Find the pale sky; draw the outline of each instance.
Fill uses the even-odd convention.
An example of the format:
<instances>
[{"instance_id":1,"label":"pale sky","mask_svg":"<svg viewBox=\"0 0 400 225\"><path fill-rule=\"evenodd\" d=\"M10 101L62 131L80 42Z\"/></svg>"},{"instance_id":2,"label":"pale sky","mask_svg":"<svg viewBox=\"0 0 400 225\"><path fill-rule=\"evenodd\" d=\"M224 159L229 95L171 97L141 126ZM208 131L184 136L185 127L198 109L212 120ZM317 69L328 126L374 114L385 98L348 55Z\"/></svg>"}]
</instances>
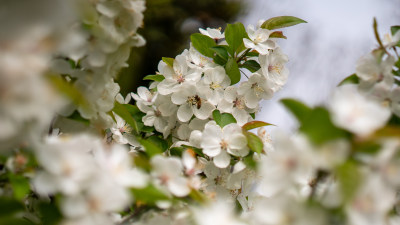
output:
<instances>
[{"instance_id":1,"label":"pale sky","mask_svg":"<svg viewBox=\"0 0 400 225\"><path fill-rule=\"evenodd\" d=\"M246 17L241 20L245 24L256 24L258 20L285 15L296 16L309 22L305 24L301 24L293 27L283 29L284 33L289 39L278 42L283 50L289 57L288 67L290 71L288 82L284 88L271 100L263 101L262 108L257 119L272 123L285 130L290 130L297 126L292 118L277 101L282 98L295 98L300 99L312 105L322 104L327 101L333 88L346 76L354 73L357 60L376 46L372 27L373 17L377 18L380 35L390 32L390 25L400 25L400 0L249 0L254 3L250 8Z\"/></svg>"}]
</instances>

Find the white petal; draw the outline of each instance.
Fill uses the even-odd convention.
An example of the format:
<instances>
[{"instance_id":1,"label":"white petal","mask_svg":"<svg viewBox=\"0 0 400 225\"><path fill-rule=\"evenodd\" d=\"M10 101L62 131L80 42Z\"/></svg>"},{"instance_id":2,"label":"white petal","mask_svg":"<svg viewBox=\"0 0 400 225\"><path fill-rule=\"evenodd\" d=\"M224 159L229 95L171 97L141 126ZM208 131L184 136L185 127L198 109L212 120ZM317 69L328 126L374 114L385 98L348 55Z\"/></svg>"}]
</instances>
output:
<instances>
[{"instance_id":1,"label":"white petal","mask_svg":"<svg viewBox=\"0 0 400 225\"><path fill-rule=\"evenodd\" d=\"M202 102L200 109L195 108L193 109L194 115L198 118L202 120L209 118L211 115L211 114L215 108L216 107L207 101L204 102Z\"/></svg>"},{"instance_id":2,"label":"white petal","mask_svg":"<svg viewBox=\"0 0 400 225\"><path fill-rule=\"evenodd\" d=\"M225 151L221 151L221 153L215 157L214 156L213 161L215 165L216 166L220 168L226 168L230 163L230 158L231 158L227 152Z\"/></svg>"},{"instance_id":3,"label":"white petal","mask_svg":"<svg viewBox=\"0 0 400 225\"><path fill-rule=\"evenodd\" d=\"M177 116L180 122L186 122L190 120L193 115L193 112L192 107L187 104L184 104L180 106L177 112Z\"/></svg>"}]
</instances>

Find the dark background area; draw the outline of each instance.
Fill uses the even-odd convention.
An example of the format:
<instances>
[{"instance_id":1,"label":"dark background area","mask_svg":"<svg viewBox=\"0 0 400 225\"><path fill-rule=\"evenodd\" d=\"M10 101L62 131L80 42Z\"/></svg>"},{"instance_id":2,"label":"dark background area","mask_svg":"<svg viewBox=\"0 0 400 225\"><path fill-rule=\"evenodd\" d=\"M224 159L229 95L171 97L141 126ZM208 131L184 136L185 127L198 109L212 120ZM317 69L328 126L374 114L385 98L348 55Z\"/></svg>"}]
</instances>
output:
<instances>
[{"instance_id":1,"label":"dark background area","mask_svg":"<svg viewBox=\"0 0 400 225\"><path fill-rule=\"evenodd\" d=\"M129 67L122 70L117 80L121 88L121 92L123 96L130 92L136 92L137 86L147 86L149 82L141 80L144 76L154 74L157 70L157 66L162 57L174 57L185 49L189 47L189 39L191 34L198 32L199 28L205 28L210 27L212 28L225 27L227 23L234 22L237 18L245 13L247 8L246 1L234 0L147 0L143 26L137 31L146 39L146 45L142 47L132 49L130 57L128 61Z\"/></svg>"}]
</instances>

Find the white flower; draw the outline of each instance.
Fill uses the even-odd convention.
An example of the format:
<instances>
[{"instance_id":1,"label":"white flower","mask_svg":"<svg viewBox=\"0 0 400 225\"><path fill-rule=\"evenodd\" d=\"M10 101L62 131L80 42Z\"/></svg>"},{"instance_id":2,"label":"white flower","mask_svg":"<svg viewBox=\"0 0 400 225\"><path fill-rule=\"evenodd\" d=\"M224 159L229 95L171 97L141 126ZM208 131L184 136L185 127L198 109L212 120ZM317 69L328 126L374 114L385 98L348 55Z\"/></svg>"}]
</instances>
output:
<instances>
[{"instance_id":1,"label":"white flower","mask_svg":"<svg viewBox=\"0 0 400 225\"><path fill-rule=\"evenodd\" d=\"M210 117L212 112L216 107L205 99L199 96L195 87L191 85L185 85L178 91L172 94L171 99L173 103L179 105L177 113L178 120L182 122L186 122L190 120L193 115L202 120L206 119Z\"/></svg>"},{"instance_id":2,"label":"white flower","mask_svg":"<svg viewBox=\"0 0 400 225\"><path fill-rule=\"evenodd\" d=\"M385 60L380 61L374 54L370 53L363 57L357 62L356 71L357 76L361 78L361 83L363 86L372 87L377 83L381 83L386 86L390 87L393 85L394 81L392 70L395 60L392 56L388 56Z\"/></svg>"},{"instance_id":3,"label":"white flower","mask_svg":"<svg viewBox=\"0 0 400 225\"><path fill-rule=\"evenodd\" d=\"M128 124L119 116L117 114L113 113L114 117L116 121L110 129L113 135L113 139L118 143L123 144L128 144L128 143L133 146L140 146L135 137L131 132L132 132L132 127Z\"/></svg>"},{"instance_id":4,"label":"white flower","mask_svg":"<svg viewBox=\"0 0 400 225\"><path fill-rule=\"evenodd\" d=\"M338 87L334 93L330 102L330 110L332 113L333 122L337 125L361 136L366 136L385 125L391 114L389 107L383 106L383 105L368 98L360 93L355 85L343 85L345 86Z\"/></svg>"},{"instance_id":5,"label":"white flower","mask_svg":"<svg viewBox=\"0 0 400 225\"><path fill-rule=\"evenodd\" d=\"M110 149L96 149L93 151L94 157L99 167L102 168L105 173L109 174L110 179L114 180L117 184L123 187L128 187L143 188L147 183L148 178L142 171L133 167L132 163L132 159L127 150L124 146L120 145L112 145Z\"/></svg>"},{"instance_id":6,"label":"white flower","mask_svg":"<svg viewBox=\"0 0 400 225\"><path fill-rule=\"evenodd\" d=\"M314 178L315 166L317 162L316 158L312 154L312 149L306 137L302 136L295 136L291 139L285 135L279 134L276 139L275 151L269 152L268 156L264 156L260 162L259 171L261 177L261 181L257 189L260 194L266 197L270 197L291 191L296 191L299 195L302 188L302 184L308 185L308 181Z\"/></svg>"},{"instance_id":7,"label":"white flower","mask_svg":"<svg viewBox=\"0 0 400 225\"><path fill-rule=\"evenodd\" d=\"M249 152L247 145L247 138L243 135L241 127L237 124L233 123L227 125L222 129L217 125L213 122L207 123L203 132L201 146L203 149L203 153L211 157L213 157L213 161L216 166L220 168L226 168L230 163L231 155L239 157L245 157Z\"/></svg>"},{"instance_id":8,"label":"white flower","mask_svg":"<svg viewBox=\"0 0 400 225\"><path fill-rule=\"evenodd\" d=\"M171 67L161 60L158 66L159 73L163 75L165 79L159 83L157 87L160 94L165 95L170 94L179 90L182 85L189 83L194 84L200 80L201 74L197 71L191 71L186 60L186 56L188 53L186 49L182 54L177 56L174 61L173 67Z\"/></svg>"},{"instance_id":9,"label":"white flower","mask_svg":"<svg viewBox=\"0 0 400 225\"><path fill-rule=\"evenodd\" d=\"M218 29L208 28L205 30L201 28L199 28L200 33L209 37L213 39L217 40L225 38L224 33L221 33L221 29Z\"/></svg>"},{"instance_id":10,"label":"white flower","mask_svg":"<svg viewBox=\"0 0 400 225\"><path fill-rule=\"evenodd\" d=\"M240 221L239 219L235 217L234 209L231 204L228 204L221 199L220 199L215 202L202 208L197 208L193 209L194 215L195 220L197 225L228 225L226 224L233 225L245 225L245 223Z\"/></svg>"},{"instance_id":11,"label":"white flower","mask_svg":"<svg viewBox=\"0 0 400 225\"><path fill-rule=\"evenodd\" d=\"M158 94L157 92L153 92L149 91L146 87L138 87L137 92L137 94L133 93L131 93L132 98L136 101L136 104L141 111L145 111L144 107L152 105L156 101Z\"/></svg>"},{"instance_id":12,"label":"white flower","mask_svg":"<svg viewBox=\"0 0 400 225\"><path fill-rule=\"evenodd\" d=\"M91 178L95 173L96 169L93 157L89 153L90 150L102 147L100 140L88 135L80 134L82 135L69 137L49 137L46 141L45 145L39 147L36 153L37 159L44 170L36 176L33 183L37 191L41 194L55 194L57 191L68 195L73 195L79 193L86 185L90 184Z\"/></svg>"},{"instance_id":13,"label":"white flower","mask_svg":"<svg viewBox=\"0 0 400 225\"><path fill-rule=\"evenodd\" d=\"M398 30L395 34L395 35L388 34L384 35L383 39L383 43L386 48L390 48L397 45L400 41L400 31Z\"/></svg>"},{"instance_id":14,"label":"white flower","mask_svg":"<svg viewBox=\"0 0 400 225\"><path fill-rule=\"evenodd\" d=\"M203 72L203 71L214 67L217 66L215 63L213 63L212 59L205 56L204 56L200 53L191 45L189 49L189 53L187 55L187 63L190 68L196 69L201 72Z\"/></svg>"},{"instance_id":15,"label":"white flower","mask_svg":"<svg viewBox=\"0 0 400 225\"><path fill-rule=\"evenodd\" d=\"M282 52L280 48L275 48L272 53L268 55L260 55L259 59L261 67L261 71L263 75L267 78L268 83L270 83L274 92L280 90L287 80L289 72L285 65L288 61L288 57L284 54Z\"/></svg>"},{"instance_id":16,"label":"white flower","mask_svg":"<svg viewBox=\"0 0 400 225\"><path fill-rule=\"evenodd\" d=\"M276 47L276 43L272 40L269 39L269 37L272 32L272 31L266 29L258 28L256 31L252 25L249 25L247 29L248 33L249 39L244 38L243 40L245 47L249 48L254 49L262 55L266 55L268 54L270 49L274 49Z\"/></svg>"},{"instance_id":17,"label":"white flower","mask_svg":"<svg viewBox=\"0 0 400 225\"><path fill-rule=\"evenodd\" d=\"M219 103L217 108L222 112L227 113L231 113L236 120L239 125L243 125L248 122L251 118L249 112L253 112L255 111L249 109L246 105L244 96L238 94L237 89L235 86L230 86L225 89L224 95L224 99Z\"/></svg>"},{"instance_id":18,"label":"white flower","mask_svg":"<svg viewBox=\"0 0 400 225\"><path fill-rule=\"evenodd\" d=\"M201 82L200 86L199 91L202 92L208 101L213 104L216 105L223 99L224 89L229 86L231 81L230 80L228 76L227 76L224 68L220 66L218 66L218 67L206 70L204 73L204 76Z\"/></svg>"},{"instance_id":19,"label":"white flower","mask_svg":"<svg viewBox=\"0 0 400 225\"><path fill-rule=\"evenodd\" d=\"M270 85L265 77L257 73L255 73L246 81L242 82L237 90L238 94L244 96L246 106L253 109L258 107L260 99L270 99L273 95L273 91Z\"/></svg>"},{"instance_id":20,"label":"white flower","mask_svg":"<svg viewBox=\"0 0 400 225\"><path fill-rule=\"evenodd\" d=\"M155 155L151 160L151 164L153 168L152 174L156 181L158 185L165 185L170 192L175 196L182 197L188 195L190 191L188 184L188 180L182 175L183 167L180 159L173 157L169 157L167 158L160 155Z\"/></svg>"}]
</instances>

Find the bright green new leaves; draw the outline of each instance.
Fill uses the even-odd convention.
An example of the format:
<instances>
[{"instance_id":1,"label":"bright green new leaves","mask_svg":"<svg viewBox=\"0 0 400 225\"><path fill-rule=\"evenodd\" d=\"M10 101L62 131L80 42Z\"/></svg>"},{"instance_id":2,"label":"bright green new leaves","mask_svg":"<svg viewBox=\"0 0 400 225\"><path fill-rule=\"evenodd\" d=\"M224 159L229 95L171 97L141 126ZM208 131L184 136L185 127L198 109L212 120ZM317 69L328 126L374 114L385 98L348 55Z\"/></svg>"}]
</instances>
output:
<instances>
[{"instance_id":1,"label":"bright green new leaves","mask_svg":"<svg viewBox=\"0 0 400 225\"><path fill-rule=\"evenodd\" d=\"M310 108L301 102L293 99L282 99L281 101L286 108L293 113L296 118L301 122L299 123L304 123L308 114L311 112L311 108Z\"/></svg>"},{"instance_id":2,"label":"bright green new leaves","mask_svg":"<svg viewBox=\"0 0 400 225\"><path fill-rule=\"evenodd\" d=\"M229 58L225 66L225 70L231 81L231 85L235 84L239 82L241 77L240 71L237 63L235 59L233 58Z\"/></svg>"},{"instance_id":3,"label":"bright green new leaves","mask_svg":"<svg viewBox=\"0 0 400 225\"><path fill-rule=\"evenodd\" d=\"M355 74L353 74L349 76L342 80L338 85L339 86L341 86L345 84L358 84L359 82L359 77Z\"/></svg>"},{"instance_id":4,"label":"bright green new leaves","mask_svg":"<svg viewBox=\"0 0 400 225\"><path fill-rule=\"evenodd\" d=\"M263 143L259 137L253 133L249 132L245 130L243 130L243 134L246 136L248 144L248 148L249 147L251 151L255 152L260 153L263 151Z\"/></svg>"},{"instance_id":5,"label":"bright green new leaves","mask_svg":"<svg viewBox=\"0 0 400 225\"><path fill-rule=\"evenodd\" d=\"M270 38L278 38L287 39L287 37L283 35L283 32L281 31L276 31L272 33L271 33L269 37Z\"/></svg>"},{"instance_id":6,"label":"bright green new leaves","mask_svg":"<svg viewBox=\"0 0 400 225\"><path fill-rule=\"evenodd\" d=\"M236 119L230 114L228 113L223 113L221 114L219 110L214 110L212 114L213 116L213 118L218 125L222 128L226 125L230 124L231 123L237 123Z\"/></svg>"},{"instance_id":7,"label":"bright green new leaves","mask_svg":"<svg viewBox=\"0 0 400 225\"><path fill-rule=\"evenodd\" d=\"M225 45L218 45L220 46L216 46L211 48L216 54L218 56L226 61L227 61L229 56L228 53L229 47Z\"/></svg>"},{"instance_id":8,"label":"bright green new leaves","mask_svg":"<svg viewBox=\"0 0 400 225\"><path fill-rule=\"evenodd\" d=\"M129 107L133 107L132 105L126 104L121 104L116 101L114 105L114 107L112 111L122 118L127 123L131 126L135 134L137 134L139 133L139 129L137 124L135 120L132 116L128 108Z\"/></svg>"},{"instance_id":9,"label":"bright green new leaves","mask_svg":"<svg viewBox=\"0 0 400 225\"><path fill-rule=\"evenodd\" d=\"M166 63L168 66L173 67L173 66L175 59L173 58L166 57L162 57L162 61Z\"/></svg>"},{"instance_id":10,"label":"bright green new leaves","mask_svg":"<svg viewBox=\"0 0 400 225\"><path fill-rule=\"evenodd\" d=\"M166 78L162 75L148 75L144 77L143 80L151 80L155 81L160 82Z\"/></svg>"},{"instance_id":11,"label":"bright green new leaves","mask_svg":"<svg viewBox=\"0 0 400 225\"><path fill-rule=\"evenodd\" d=\"M277 17L274 17L267 20L261 25L261 28L272 30L287 27L293 26L302 23L307 23L307 22L303 20L296 17L290 16L281 16Z\"/></svg>"},{"instance_id":12,"label":"bright green new leaves","mask_svg":"<svg viewBox=\"0 0 400 225\"><path fill-rule=\"evenodd\" d=\"M209 57L213 57L214 56L214 52L211 48L215 46L217 46L216 45L215 41L211 38L207 36L203 35L199 33L194 33L196 34L192 34L190 38L193 45L199 52L205 56Z\"/></svg>"},{"instance_id":13,"label":"bright green new leaves","mask_svg":"<svg viewBox=\"0 0 400 225\"><path fill-rule=\"evenodd\" d=\"M312 109L302 103L292 99L283 99L282 102L288 110L292 112L300 122L300 126L299 130L308 136L308 137L314 144L319 145L331 140L349 137L349 133L337 127L332 123L329 112L325 108L319 107Z\"/></svg>"},{"instance_id":14,"label":"bright green new leaves","mask_svg":"<svg viewBox=\"0 0 400 225\"><path fill-rule=\"evenodd\" d=\"M252 121L250 122L249 122L243 125L242 128L245 130L249 130L254 129L260 127L272 125L275 126L272 124L261 121Z\"/></svg>"},{"instance_id":15,"label":"bright green new leaves","mask_svg":"<svg viewBox=\"0 0 400 225\"><path fill-rule=\"evenodd\" d=\"M23 200L25 197L30 191L30 187L28 179L23 176L9 173L9 179L13 189L13 194L15 198L19 200Z\"/></svg>"},{"instance_id":16,"label":"bright green new leaves","mask_svg":"<svg viewBox=\"0 0 400 225\"><path fill-rule=\"evenodd\" d=\"M236 22L238 23L232 24L228 24L225 30L225 38L227 43L229 44L230 50L231 55L234 56L235 53L239 53L245 49L243 42L243 38L248 38L248 35L244 26L242 23Z\"/></svg>"},{"instance_id":17,"label":"bright green new leaves","mask_svg":"<svg viewBox=\"0 0 400 225\"><path fill-rule=\"evenodd\" d=\"M253 73L257 71L261 68L260 64L257 61L253 60L249 60L245 62L244 62L242 66L242 67L247 69L251 72Z\"/></svg>"},{"instance_id":18,"label":"bright green new leaves","mask_svg":"<svg viewBox=\"0 0 400 225\"><path fill-rule=\"evenodd\" d=\"M145 139L142 138L138 139L139 143L143 146L146 151L147 155L151 156L150 157L150 158L158 154L160 154L164 152L161 146L160 147L160 143L157 143L157 140L148 138L149 139Z\"/></svg>"},{"instance_id":19,"label":"bright green new leaves","mask_svg":"<svg viewBox=\"0 0 400 225\"><path fill-rule=\"evenodd\" d=\"M400 30L400 26L391 26L391 34L394 35Z\"/></svg>"},{"instance_id":20,"label":"bright green new leaves","mask_svg":"<svg viewBox=\"0 0 400 225\"><path fill-rule=\"evenodd\" d=\"M352 198L356 192L357 193L359 187L362 181L362 177L359 170L357 165L354 162L348 161L336 168L336 176L338 179L343 199L346 203L347 202L352 199Z\"/></svg>"},{"instance_id":21,"label":"bright green new leaves","mask_svg":"<svg viewBox=\"0 0 400 225\"><path fill-rule=\"evenodd\" d=\"M146 187L141 189L132 189L132 192L135 197L136 200L146 204L149 205L154 205L155 203L156 202L162 200L168 200L169 198L162 192L158 189L152 185L150 185Z\"/></svg>"}]
</instances>

